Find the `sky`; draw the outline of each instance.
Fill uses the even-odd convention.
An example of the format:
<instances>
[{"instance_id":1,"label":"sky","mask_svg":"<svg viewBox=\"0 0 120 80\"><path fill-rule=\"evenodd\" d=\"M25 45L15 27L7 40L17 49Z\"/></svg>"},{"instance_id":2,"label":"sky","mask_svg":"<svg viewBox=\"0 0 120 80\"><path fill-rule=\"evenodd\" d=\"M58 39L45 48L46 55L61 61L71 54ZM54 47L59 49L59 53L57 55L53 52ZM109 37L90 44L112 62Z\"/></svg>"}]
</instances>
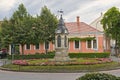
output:
<instances>
[{"instance_id":1,"label":"sky","mask_svg":"<svg viewBox=\"0 0 120 80\"><path fill-rule=\"evenodd\" d=\"M51 10L51 12L57 16L61 15L57 12L60 10L64 11L63 16L63 17L66 23L67 22L75 22L76 20L76 16L79 16L80 17L80 21L83 22L90 24L93 21L101 15L101 13L104 13L109 9L114 6L120 9L120 0L0 0L0 20L4 20L2 19L6 17L9 18L10 18L12 14L13 14L15 10L16 11L19 5L19 4L23 3L29 13L34 16L38 14L39 16L42 7L45 5Z\"/></svg>"}]
</instances>

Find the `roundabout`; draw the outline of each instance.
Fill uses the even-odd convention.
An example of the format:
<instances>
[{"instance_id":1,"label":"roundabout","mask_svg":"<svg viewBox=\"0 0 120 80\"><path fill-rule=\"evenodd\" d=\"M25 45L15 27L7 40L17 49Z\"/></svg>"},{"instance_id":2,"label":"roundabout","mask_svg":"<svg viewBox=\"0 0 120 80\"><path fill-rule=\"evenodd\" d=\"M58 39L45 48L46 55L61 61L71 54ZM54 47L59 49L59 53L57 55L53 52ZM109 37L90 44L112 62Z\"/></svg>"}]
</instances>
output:
<instances>
[{"instance_id":1,"label":"roundabout","mask_svg":"<svg viewBox=\"0 0 120 80\"><path fill-rule=\"evenodd\" d=\"M102 71L109 70L118 69L120 65L118 62L113 61L109 58L80 58L78 59L72 59L72 61L66 62L56 62L49 59L37 59L21 60L16 60L12 61L12 63L11 64L7 64L2 66L2 69L6 70L27 72L41 72L39 73L45 72L56 73L54 72L61 73L66 73L70 72L68 73L83 72L91 72Z\"/></svg>"}]
</instances>

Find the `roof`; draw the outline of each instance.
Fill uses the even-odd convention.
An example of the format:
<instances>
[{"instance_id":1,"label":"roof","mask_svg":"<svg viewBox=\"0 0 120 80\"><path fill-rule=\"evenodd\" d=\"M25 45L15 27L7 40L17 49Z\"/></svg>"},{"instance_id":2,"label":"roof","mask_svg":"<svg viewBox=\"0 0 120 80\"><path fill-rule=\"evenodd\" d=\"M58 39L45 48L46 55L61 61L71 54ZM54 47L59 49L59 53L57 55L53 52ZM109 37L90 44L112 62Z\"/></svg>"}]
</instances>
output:
<instances>
[{"instance_id":1,"label":"roof","mask_svg":"<svg viewBox=\"0 0 120 80\"><path fill-rule=\"evenodd\" d=\"M100 22L102 19L104 15L101 13L101 16L96 19L90 23L91 26L98 29L98 30L103 31L104 31L102 24Z\"/></svg>"},{"instance_id":2,"label":"roof","mask_svg":"<svg viewBox=\"0 0 120 80\"><path fill-rule=\"evenodd\" d=\"M83 22L80 22L78 26L77 22L69 22L64 24L66 25L66 26L70 34L79 33L77 34L85 33L89 33L87 34L97 32L102 32L98 30Z\"/></svg>"}]
</instances>

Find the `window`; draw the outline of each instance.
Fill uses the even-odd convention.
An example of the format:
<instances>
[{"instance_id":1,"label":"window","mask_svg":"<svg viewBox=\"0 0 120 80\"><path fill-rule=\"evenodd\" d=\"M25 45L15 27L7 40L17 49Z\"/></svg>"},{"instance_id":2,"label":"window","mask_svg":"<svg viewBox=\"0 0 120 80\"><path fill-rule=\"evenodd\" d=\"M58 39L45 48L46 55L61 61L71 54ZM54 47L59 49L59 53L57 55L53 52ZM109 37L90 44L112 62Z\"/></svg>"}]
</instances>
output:
<instances>
[{"instance_id":1,"label":"window","mask_svg":"<svg viewBox=\"0 0 120 80\"><path fill-rule=\"evenodd\" d=\"M92 47L91 40L88 40L87 43L87 48L91 48Z\"/></svg>"},{"instance_id":2,"label":"window","mask_svg":"<svg viewBox=\"0 0 120 80\"><path fill-rule=\"evenodd\" d=\"M79 48L79 41L76 41L75 39L75 49L78 48Z\"/></svg>"},{"instance_id":3,"label":"window","mask_svg":"<svg viewBox=\"0 0 120 80\"><path fill-rule=\"evenodd\" d=\"M65 35L64 46L67 47L67 37Z\"/></svg>"},{"instance_id":4,"label":"window","mask_svg":"<svg viewBox=\"0 0 120 80\"><path fill-rule=\"evenodd\" d=\"M97 49L97 40L88 40L87 43L87 48Z\"/></svg>"},{"instance_id":5,"label":"window","mask_svg":"<svg viewBox=\"0 0 120 80\"><path fill-rule=\"evenodd\" d=\"M26 49L30 49L30 44L26 44Z\"/></svg>"},{"instance_id":6,"label":"window","mask_svg":"<svg viewBox=\"0 0 120 80\"><path fill-rule=\"evenodd\" d=\"M57 46L60 47L61 47L61 38L60 34L57 38Z\"/></svg>"},{"instance_id":7,"label":"window","mask_svg":"<svg viewBox=\"0 0 120 80\"><path fill-rule=\"evenodd\" d=\"M45 49L49 49L49 42L45 42Z\"/></svg>"},{"instance_id":8,"label":"window","mask_svg":"<svg viewBox=\"0 0 120 80\"><path fill-rule=\"evenodd\" d=\"M39 49L39 44L35 44L35 49Z\"/></svg>"},{"instance_id":9,"label":"window","mask_svg":"<svg viewBox=\"0 0 120 80\"><path fill-rule=\"evenodd\" d=\"M97 40L93 40L93 49L97 49Z\"/></svg>"}]
</instances>

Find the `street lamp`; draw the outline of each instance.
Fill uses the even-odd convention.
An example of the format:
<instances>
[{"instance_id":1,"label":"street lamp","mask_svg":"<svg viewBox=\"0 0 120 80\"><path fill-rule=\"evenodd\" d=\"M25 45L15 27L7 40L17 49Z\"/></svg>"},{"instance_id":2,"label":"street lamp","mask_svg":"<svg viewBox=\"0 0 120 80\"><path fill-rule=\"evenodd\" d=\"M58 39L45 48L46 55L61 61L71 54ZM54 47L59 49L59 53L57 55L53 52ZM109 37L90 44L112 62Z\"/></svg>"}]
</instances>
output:
<instances>
[{"instance_id":1,"label":"street lamp","mask_svg":"<svg viewBox=\"0 0 120 80\"><path fill-rule=\"evenodd\" d=\"M14 51L15 47L13 43L11 44L11 48L12 58L12 62L14 59Z\"/></svg>"}]
</instances>

